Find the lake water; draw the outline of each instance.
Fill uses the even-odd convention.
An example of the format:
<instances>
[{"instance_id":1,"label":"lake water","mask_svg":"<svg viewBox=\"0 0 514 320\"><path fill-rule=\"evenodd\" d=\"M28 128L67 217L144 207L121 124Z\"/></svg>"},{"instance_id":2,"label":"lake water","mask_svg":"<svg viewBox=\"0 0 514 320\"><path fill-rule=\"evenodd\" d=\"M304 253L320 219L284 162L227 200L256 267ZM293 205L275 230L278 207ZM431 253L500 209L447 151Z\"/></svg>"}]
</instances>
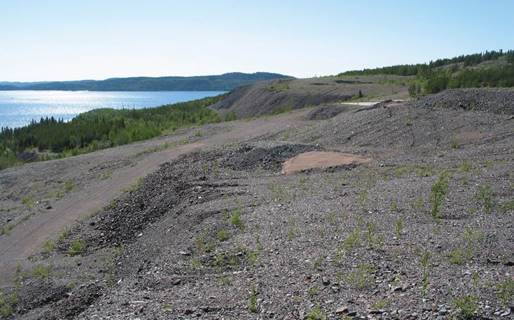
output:
<instances>
[{"instance_id":1,"label":"lake water","mask_svg":"<svg viewBox=\"0 0 514 320\"><path fill-rule=\"evenodd\" d=\"M19 127L27 124L34 120L38 120L42 117L52 116L56 118L61 118L67 121L79 114L93 109L104 108L113 108L117 109L126 108L138 108L153 107L180 102L188 101L221 94L225 92L217 91L185 91L133 92L104 92L82 91L0 91L0 127Z\"/></svg>"}]
</instances>

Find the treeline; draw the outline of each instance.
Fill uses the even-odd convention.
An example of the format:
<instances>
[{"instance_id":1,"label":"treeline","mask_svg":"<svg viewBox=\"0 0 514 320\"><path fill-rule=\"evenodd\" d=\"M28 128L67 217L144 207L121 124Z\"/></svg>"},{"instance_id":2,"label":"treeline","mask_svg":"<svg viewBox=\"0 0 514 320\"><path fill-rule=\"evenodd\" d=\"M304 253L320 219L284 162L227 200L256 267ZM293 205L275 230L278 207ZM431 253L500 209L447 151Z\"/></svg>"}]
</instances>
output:
<instances>
[{"instance_id":1,"label":"treeline","mask_svg":"<svg viewBox=\"0 0 514 320\"><path fill-rule=\"evenodd\" d=\"M514 64L512 64L506 66L478 69L464 69L456 72L446 71L435 72L427 75L412 83L410 89L411 95L416 95L424 93L436 93L446 89L459 88L482 87L514 87ZM417 86L421 88L414 91L413 87Z\"/></svg>"},{"instance_id":2,"label":"treeline","mask_svg":"<svg viewBox=\"0 0 514 320\"><path fill-rule=\"evenodd\" d=\"M53 154L53 156L62 156L72 154L77 154L151 138L159 135L166 131L173 131L181 127L216 122L220 121L219 114L206 107L217 102L224 96L218 96L198 100L153 108L141 109L124 109L120 110L108 109L99 109L81 114L72 120L68 122L51 117L32 122L27 126L19 128L1 128L0 133L0 170L26 160L33 160L25 154L34 154L35 149L42 154ZM38 155L40 159L45 157Z\"/></svg>"},{"instance_id":3,"label":"treeline","mask_svg":"<svg viewBox=\"0 0 514 320\"><path fill-rule=\"evenodd\" d=\"M422 76L435 71L434 69L453 64L463 64L464 67L474 66L486 61L495 60L501 57L506 57L507 61L514 64L514 50L502 51L504 50L492 51L487 51L483 53L464 55L452 58L439 59L428 63L397 65L385 67L369 69L347 71L339 74L339 76L346 75L392 75L411 76L420 75Z\"/></svg>"}]
</instances>

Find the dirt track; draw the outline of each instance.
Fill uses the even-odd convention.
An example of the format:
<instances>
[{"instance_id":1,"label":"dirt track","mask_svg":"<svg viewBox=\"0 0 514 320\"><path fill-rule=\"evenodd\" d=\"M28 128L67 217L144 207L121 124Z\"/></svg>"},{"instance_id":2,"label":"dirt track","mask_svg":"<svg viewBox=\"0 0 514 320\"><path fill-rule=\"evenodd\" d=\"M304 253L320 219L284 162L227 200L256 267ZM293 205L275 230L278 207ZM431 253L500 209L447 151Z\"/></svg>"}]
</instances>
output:
<instances>
[{"instance_id":1,"label":"dirt track","mask_svg":"<svg viewBox=\"0 0 514 320\"><path fill-rule=\"evenodd\" d=\"M45 186L56 180L65 180L67 176L81 182L81 188L52 201L50 210L32 209L36 211L26 221L22 221L7 234L0 236L0 286L7 285L12 281L17 265L25 266L30 263L27 259L32 255L40 252L45 241L49 239L56 239L60 233L78 221L96 212L116 198L143 177L156 170L162 164L194 150L207 149L218 145L254 139L274 133L288 127L301 124L302 113L265 120L261 119L250 122L242 121L209 126L199 138L198 129L185 130L182 134L159 138L143 142L61 160L36 163L0 172L0 183L9 182L4 187L28 185L34 180L43 180ZM126 164L109 172L109 179L93 179L86 174L92 169L102 165L108 168L112 162ZM23 187L16 196L20 199L28 192ZM161 151L154 151L167 143L172 145ZM175 146L177 144L197 140L193 142ZM45 193L38 193L43 197Z\"/></svg>"}]
</instances>

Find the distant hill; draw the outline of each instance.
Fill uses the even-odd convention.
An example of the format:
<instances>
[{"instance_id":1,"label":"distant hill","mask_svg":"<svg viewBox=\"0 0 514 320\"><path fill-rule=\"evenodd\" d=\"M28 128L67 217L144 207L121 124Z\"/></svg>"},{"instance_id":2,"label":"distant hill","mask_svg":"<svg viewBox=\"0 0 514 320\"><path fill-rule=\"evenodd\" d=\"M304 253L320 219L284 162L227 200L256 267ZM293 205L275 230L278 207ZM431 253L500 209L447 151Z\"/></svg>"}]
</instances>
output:
<instances>
[{"instance_id":1,"label":"distant hill","mask_svg":"<svg viewBox=\"0 0 514 320\"><path fill-rule=\"evenodd\" d=\"M229 91L240 86L252 84L259 81L282 79L290 79L291 77L274 73L258 72L253 74L241 73L228 73L220 75L197 76L187 77L174 76L162 77L144 77L112 78L104 80L54 81L56 82L0 82L0 90L62 90L73 91L77 90L100 91Z\"/></svg>"}]
</instances>

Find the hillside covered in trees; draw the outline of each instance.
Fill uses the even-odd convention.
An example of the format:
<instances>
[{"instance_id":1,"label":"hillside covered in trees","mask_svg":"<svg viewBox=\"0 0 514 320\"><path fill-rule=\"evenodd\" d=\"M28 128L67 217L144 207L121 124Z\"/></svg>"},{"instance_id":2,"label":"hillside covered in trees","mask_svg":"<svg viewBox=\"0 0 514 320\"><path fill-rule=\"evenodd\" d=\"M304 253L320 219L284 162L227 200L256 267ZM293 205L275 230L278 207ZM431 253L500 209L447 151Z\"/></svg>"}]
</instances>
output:
<instances>
[{"instance_id":1,"label":"hillside covered in trees","mask_svg":"<svg viewBox=\"0 0 514 320\"><path fill-rule=\"evenodd\" d=\"M144 77L114 78L103 80L57 81L55 82L0 82L0 90L64 90L73 91L77 90L100 91L228 91L240 86L251 84L255 82L268 80L289 78L291 77L274 73L258 72L253 74L243 73L228 73L220 75L199 76L185 77L172 76L168 77Z\"/></svg>"},{"instance_id":2,"label":"hillside covered in trees","mask_svg":"<svg viewBox=\"0 0 514 320\"><path fill-rule=\"evenodd\" d=\"M349 71L339 74L340 76L379 75L388 75L411 76L414 78L411 83L409 91L413 95L436 93L449 88L492 87L514 87L514 50L503 51L503 50L466 55L462 55L454 58L440 59L428 63L399 65L370 69L357 70Z\"/></svg>"},{"instance_id":3,"label":"hillside covered in trees","mask_svg":"<svg viewBox=\"0 0 514 320\"><path fill-rule=\"evenodd\" d=\"M151 138L159 135L166 131L173 131L181 127L221 121L218 114L206 107L222 99L223 95L149 109L125 109L121 110L109 109L99 109L81 114L68 123L52 117L33 122L27 126L19 128L2 128L0 132L0 170L24 161L44 160L49 157L60 157L77 154Z\"/></svg>"}]
</instances>

